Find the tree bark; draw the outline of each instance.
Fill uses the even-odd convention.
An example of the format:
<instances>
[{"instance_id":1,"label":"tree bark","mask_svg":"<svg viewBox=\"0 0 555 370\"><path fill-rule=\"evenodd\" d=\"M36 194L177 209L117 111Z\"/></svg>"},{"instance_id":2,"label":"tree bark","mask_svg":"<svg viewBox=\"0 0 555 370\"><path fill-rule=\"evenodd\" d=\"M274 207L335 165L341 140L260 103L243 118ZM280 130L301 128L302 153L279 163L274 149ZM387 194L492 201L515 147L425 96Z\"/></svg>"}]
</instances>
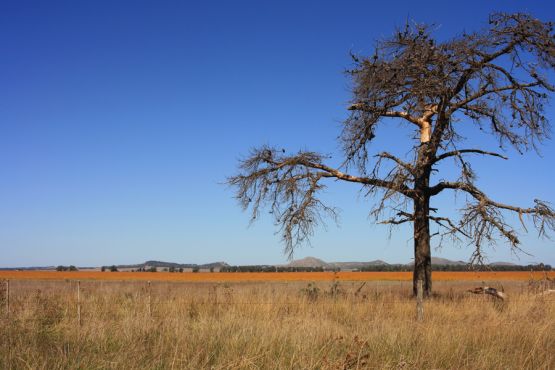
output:
<instances>
[{"instance_id":1,"label":"tree bark","mask_svg":"<svg viewBox=\"0 0 555 370\"><path fill-rule=\"evenodd\" d=\"M420 147L416 164L415 189L416 194L414 198L414 261L413 286L413 294L417 296L418 280L423 280L424 296L429 296L432 291L432 272L430 242L429 211L430 212L429 201L430 203L429 187L431 168L431 159L430 142L423 142Z\"/></svg>"},{"instance_id":2,"label":"tree bark","mask_svg":"<svg viewBox=\"0 0 555 370\"><path fill-rule=\"evenodd\" d=\"M432 291L432 278L431 253L430 246L429 211L429 197L425 194L417 197L414 201L414 262L413 285L413 292L416 297L418 280L423 280L424 295L429 296Z\"/></svg>"}]
</instances>

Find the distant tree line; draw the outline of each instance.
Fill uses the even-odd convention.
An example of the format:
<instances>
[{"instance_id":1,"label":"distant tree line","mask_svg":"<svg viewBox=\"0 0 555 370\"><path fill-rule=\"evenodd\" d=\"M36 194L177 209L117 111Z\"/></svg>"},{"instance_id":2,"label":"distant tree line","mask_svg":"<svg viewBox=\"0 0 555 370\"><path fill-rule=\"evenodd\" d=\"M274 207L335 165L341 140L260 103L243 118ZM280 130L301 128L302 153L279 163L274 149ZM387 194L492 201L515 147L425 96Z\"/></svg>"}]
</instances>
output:
<instances>
[{"instance_id":1,"label":"distant tree line","mask_svg":"<svg viewBox=\"0 0 555 370\"><path fill-rule=\"evenodd\" d=\"M56 271L78 271L78 269L77 267L73 265L67 266L60 265L56 267Z\"/></svg>"},{"instance_id":2,"label":"distant tree line","mask_svg":"<svg viewBox=\"0 0 555 370\"><path fill-rule=\"evenodd\" d=\"M526 265L482 265L472 266L468 264L451 264L433 265L433 271L534 271L552 271L552 265L540 263L542 264ZM239 265L235 266L222 266L219 271L222 272L337 272L342 270L338 267L304 267L284 266L262 265ZM343 270L367 272L409 272L413 271L413 266L405 264L389 264L385 265L368 265L353 269L345 269ZM161 271L175 273L184 273L184 268L171 266L169 267L163 267ZM142 267L131 270L134 272L158 272L158 267L152 266L150 267ZM77 271L76 266L58 266L56 271ZM114 265L110 266L102 266L100 271L118 272L118 267ZM198 273L200 270L200 266L192 266L192 273ZM215 272L212 266L208 271Z\"/></svg>"},{"instance_id":3,"label":"distant tree line","mask_svg":"<svg viewBox=\"0 0 555 370\"><path fill-rule=\"evenodd\" d=\"M312 267L301 267L283 266L261 265L248 265L244 266L223 266L220 268L220 272L314 272L335 271L339 271L339 268Z\"/></svg>"},{"instance_id":4,"label":"distant tree line","mask_svg":"<svg viewBox=\"0 0 555 370\"><path fill-rule=\"evenodd\" d=\"M481 271L479 270L488 271L549 271L553 268L549 265L542 264L528 265L477 265L461 264L457 265L453 264L443 264L439 265L433 265L433 270L436 271ZM370 265L359 268L358 271L368 271L385 272L389 271L400 272L409 272L413 271L413 266L404 264L393 264L389 265Z\"/></svg>"},{"instance_id":5,"label":"distant tree line","mask_svg":"<svg viewBox=\"0 0 555 370\"><path fill-rule=\"evenodd\" d=\"M147 268L145 267L143 267L136 270L134 271L141 272L156 272L158 271L157 267L153 266Z\"/></svg>"},{"instance_id":6,"label":"distant tree line","mask_svg":"<svg viewBox=\"0 0 555 370\"><path fill-rule=\"evenodd\" d=\"M158 272L160 267L162 269L160 270L164 272L177 273L183 273L185 268L181 267L177 267L173 266L167 267L161 267L152 266L150 267L140 267L136 269L132 269L131 271L134 272ZM190 268L192 272L196 273L200 271L200 267L197 265L192 265L194 266ZM211 272L214 272L214 268L210 267L208 270Z\"/></svg>"},{"instance_id":7,"label":"distant tree line","mask_svg":"<svg viewBox=\"0 0 555 370\"><path fill-rule=\"evenodd\" d=\"M102 272L108 271L113 272L118 272L118 270L117 266L113 265L111 266L102 266L101 269Z\"/></svg>"},{"instance_id":8,"label":"distant tree line","mask_svg":"<svg viewBox=\"0 0 555 370\"><path fill-rule=\"evenodd\" d=\"M492 265L472 266L465 263L460 265L433 265L433 271L471 271L475 270L496 271L549 271L552 269L551 265L542 264L530 265ZM301 267L281 266L259 265L249 265L245 266L225 266L221 267L220 272L322 272L327 271L332 272L341 271L340 267ZM387 265L369 265L354 269L348 269L351 271L374 272L413 272L413 266L405 264L389 264Z\"/></svg>"},{"instance_id":9,"label":"distant tree line","mask_svg":"<svg viewBox=\"0 0 555 370\"><path fill-rule=\"evenodd\" d=\"M532 271L549 271L553 268L549 265L541 264L537 264L533 265L478 265L474 266L468 265L434 265L433 268L434 271Z\"/></svg>"},{"instance_id":10,"label":"distant tree line","mask_svg":"<svg viewBox=\"0 0 555 370\"><path fill-rule=\"evenodd\" d=\"M408 272L413 271L413 266L404 264L390 264L386 265L369 265L361 267L355 270L367 272L385 272L390 271L399 272L403 272L407 271Z\"/></svg>"}]
</instances>

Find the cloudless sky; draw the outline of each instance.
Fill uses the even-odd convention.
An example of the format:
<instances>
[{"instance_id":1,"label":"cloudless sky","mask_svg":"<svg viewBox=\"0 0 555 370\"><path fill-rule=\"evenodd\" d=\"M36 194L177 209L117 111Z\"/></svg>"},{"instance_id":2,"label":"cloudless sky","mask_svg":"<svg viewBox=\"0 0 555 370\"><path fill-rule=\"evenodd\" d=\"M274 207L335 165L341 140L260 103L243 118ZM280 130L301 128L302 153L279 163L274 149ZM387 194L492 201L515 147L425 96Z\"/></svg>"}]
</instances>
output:
<instances>
[{"instance_id":1,"label":"cloudless sky","mask_svg":"<svg viewBox=\"0 0 555 370\"><path fill-rule=\"evenodd\" d=\"M0 5L0 267L69 264L87 266L141 262L150 259L190 263L225 261L231 264L285 263L286 259L269 215L249 228L249 215L241 211L224 179L236 172L237 161L252 147L269 143L293 152L299 149L317 150L337 157L340 122L348 116L345 108L350 98L349 82L343 71L350 66L349 51L370 54L375 39L388 36L408 19L436 24L436 35L444 39L485 26L490 11L526 11L545 20L555 19L555 4L548 1L258 1L4 1ZM364 198L352 184L331 184L323 198L342 210L339 228L332 222L317 231L311 246L298 249L295 258L313 255L328 261L384 259L389 262L409 262L412 255L411 227L395 228L390 238L388 227L373 225L367 215L373 200ZM541 149L542 157L530 152L523 157L509 150L510 161L487 159L474 161L480 184L495 199L529 207L535 197L555 202L554 179L555 143L549 140ZM515 258L504 243L488 250L491 261L506 260L520 263L543 262L555 264L555 241L538 239L533 231L522 237L524 249L531 254ZM391 121L392 127L381 130L378 139L386 148L410 139L411 129ZM445 246L433 255L467 261L473 248ZM434 204L451 213L456 204L451 197L443 197ZM555 124L553 103L547 109L547 117Z\"/></svg>"}]
</instances>

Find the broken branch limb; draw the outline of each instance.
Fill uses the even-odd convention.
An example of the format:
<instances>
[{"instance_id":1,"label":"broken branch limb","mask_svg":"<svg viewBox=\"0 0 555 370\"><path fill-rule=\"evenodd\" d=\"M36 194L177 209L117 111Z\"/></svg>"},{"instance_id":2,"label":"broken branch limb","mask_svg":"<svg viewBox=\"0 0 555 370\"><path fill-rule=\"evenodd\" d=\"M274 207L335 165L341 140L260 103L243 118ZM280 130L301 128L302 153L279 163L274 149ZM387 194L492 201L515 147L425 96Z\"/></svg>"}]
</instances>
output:
<instances>
[{"instance_id":1,"label":"broken branch limb","mask_svg":"<svg viewBox=\"0 0 555 370\"><path fill-rule=\"evenodd\" d=\"M494 288L485 286L483 287L476 287L478 288L468 290L468 292L475 294L487 294L492 296L498 299L504 300L507 299L507 295L503 292L501 292Z\"/></svg>"}]
</instances>

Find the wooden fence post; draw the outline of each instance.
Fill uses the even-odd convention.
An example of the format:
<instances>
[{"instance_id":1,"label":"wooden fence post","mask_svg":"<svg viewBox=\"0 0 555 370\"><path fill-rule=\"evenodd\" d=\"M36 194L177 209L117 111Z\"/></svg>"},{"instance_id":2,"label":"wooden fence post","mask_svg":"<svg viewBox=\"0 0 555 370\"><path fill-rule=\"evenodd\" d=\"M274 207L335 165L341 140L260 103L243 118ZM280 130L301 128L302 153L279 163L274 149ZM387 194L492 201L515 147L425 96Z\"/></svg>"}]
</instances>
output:
<instances>
[{"instance_id":1,"label":"wooden fence post","mask_svg":"<svg viewBox=\"0 0 555 370\"><path fill-rule=\"evenodd\" d=\"M423 281L418 279L417 284L417 321L421 322L423 319L424 314L423 301Z\"/></svg>"},{"instance_id":2,"label":"wooden fence post","mask_svg":"<svg viewBox=\"0 0 555 370\"><path fill-rule=\"evenodd\" d=\"M9 315L10 311L10 285L9 280L6 280L6 314Z\"/></svg>"},{"instance_id":3,"label":"wooden fence post","mask_svg":"<svg viewBox=\"0 0 555 370\"><path fill-rule=\"evenodd\" d=\"M150 317L152 316L151 301L151 281L148 281L148 313Z\"/></svg>"},{"instance_id":4,"label":"wooden fence post","mask_svg":"<svg viewBox=\"0 0 555 370\"><path fill-rule=\"evenodd\" d=\"M80 282L78 279L77 284L77 311L78 321L78 325L81 326L81 311L80 292Z\"/></svg>"}]
</instances>

